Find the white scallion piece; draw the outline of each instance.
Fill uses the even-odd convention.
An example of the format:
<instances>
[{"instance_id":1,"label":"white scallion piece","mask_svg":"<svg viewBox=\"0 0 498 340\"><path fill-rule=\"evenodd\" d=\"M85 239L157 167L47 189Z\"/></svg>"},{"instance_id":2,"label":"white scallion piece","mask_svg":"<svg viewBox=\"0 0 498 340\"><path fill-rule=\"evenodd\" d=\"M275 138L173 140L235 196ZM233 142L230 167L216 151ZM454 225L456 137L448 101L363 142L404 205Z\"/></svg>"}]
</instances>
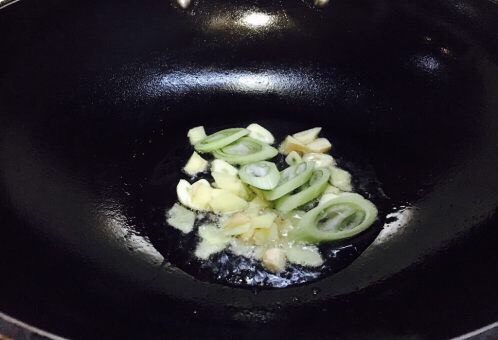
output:
<instances>
[{"instance_id":1,"label":"white scallion piece","mask_svg":"<svg viewBox=\"0 0 498 340\"><path fill-rule=\"evenodd\" d=\"M293 166L298 164L302 162L303 160L299 154L295 151L291 151L286 157L285 159L286 163L290 166Z\"/></svg>"},{"instance_id":2,"label":"white scallion piece","mask_svg":"<svg viewBox=\"0 0 498 340\"><path fill-rule=\"evenodd\" d=\"M211 166L211 172L224 173L225 173L232 176L237 176L238 174L238 169L227 162L221 159L216 159L212 161Z\"/></svg>"},{"instance_id":3,"label":"white scallion piece","mask_svg":"<svg viewBox=\"0 0 498 340\"><path fill-rule=\"evenodd\" d=\"M189 139L191 145L194 145L201 141L205 138L207 137L205 130L203 126L200 126L193 128L188 131L187 136Z\"/></svg>"},{"instance_id":4,"label":"white scallion piece","mask_svg":"<svg viewBox=\"0 0 498 340\"><path fill-rule=\"evenodd\" d=\"M256 123L254 123L249 125L246 129L250 131L249 136L255 139L268 144L272 144L276 141L273 135L267 129Z\"/></svg>"}]
</instances>

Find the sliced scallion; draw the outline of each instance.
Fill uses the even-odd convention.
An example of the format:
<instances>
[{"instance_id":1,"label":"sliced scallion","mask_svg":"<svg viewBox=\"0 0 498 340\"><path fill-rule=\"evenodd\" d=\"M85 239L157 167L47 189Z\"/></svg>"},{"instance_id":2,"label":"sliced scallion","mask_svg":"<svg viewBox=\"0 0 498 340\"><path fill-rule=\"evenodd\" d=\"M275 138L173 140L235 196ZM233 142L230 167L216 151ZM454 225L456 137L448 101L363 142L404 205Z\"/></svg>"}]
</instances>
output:
<instances>
[{"instance_id":1,"label":"sliced scallion","mask_svg":"<svg viewBox=\"0 0 498 340\"><path fill-rule=\"evenodd\" d=\"M314 170L312 175L309 181L299 192L285 196L276 201L276 209L284 213L287 213L294 209L307 203L320 196L326 188L330 175L330 171L325 168L320 168Z\"/></svg>"},{"instance_id":2,"label":"sliced scallion","mask_svg":"<svg viewBox=\"0 0 498 340\"><path fill-rule=\"evenodd\" d=\"M270 190L276 187L279 182L280 174L275 164L270 162L264 161L259 162L247 164L241 167L239 171L239 176L242 181L257 188L264 190Z\"/></svg>"},{"instance_id":3,"label":"sliced scallion","mask_svg":"<svg viewBox=\"0 0 498 340\"><path fill-rule=\"evenodd\" d=\"M217 150L213 151L214 157L222 159L231 164L246 164L269 159L275 157L278 153L277 149L267 144L249 137L243 137L238 140Z\"/></svg>"},{"instance_id":4,"label":"sliced scallion","mask_svg":"<svg viewBox=\"0 0 498 340\"><path fill-rule=\"evenodd\" d=\"M289 235L292 239L306 242L317 243L339 240L352 237L365 230L373 224L376 219L378 212L374 204L364 198L360 195L355 193L345 193L311 210L305 214L298 224L296 229L292 230Z\"/></svg>"},{"instance_id":5,"label":"sliced scallion","mask_svg":"<svg viewBox=\"0 0 498 340\"><path fill-rule=\"evenodd\" d=\"M287 168L280 173L280 179L277 187L270 191L264 193L265 198L270 201L278 199L308 182L313 172L313 167L312 163L300 163L300 164L293 166Z\"/></svg>"},{"instance_id":6,"label":"sliced scallion","mask_svg":"<svg viewBox=\"0 0 498 340\"><path fill-rule=\"evenodd\" d=\"M203 139L194 146L198 152L210 152L219 149L236 141L245 135L249 134L249 130L242 128L231 128L229 129L222 130L208 136Z\"/></svg>"},{"instance_id":7,"label":"sliced scallion","mask_svg":"<svg viewBox=\"0 0 498 340\"><path fill-rule=\"evenodd\" d=\"M303 160L299 154L295 151L291 151L287 156L285 159L286 163L290 166L296 165L302 162Z\"/></svg>"}]
</instances>

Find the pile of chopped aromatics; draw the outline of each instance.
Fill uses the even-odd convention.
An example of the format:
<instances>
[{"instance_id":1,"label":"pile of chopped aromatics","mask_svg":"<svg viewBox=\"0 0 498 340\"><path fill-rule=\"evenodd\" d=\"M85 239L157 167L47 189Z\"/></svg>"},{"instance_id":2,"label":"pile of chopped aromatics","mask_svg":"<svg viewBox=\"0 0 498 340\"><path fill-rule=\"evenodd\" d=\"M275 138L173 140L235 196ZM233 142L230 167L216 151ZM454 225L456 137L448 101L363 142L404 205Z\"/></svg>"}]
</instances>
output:
<instances>
[{"instance_id":1,"label":"pile of chopped aromatics","mask_svg":"<svg viewBox=\"0 0 498 340\"><path fill-rule=\"evenodd\" d=\"M376 220L377 212L376 206L357 193L352 193L351 174L337 166L333 157L329 155L332 145L326 138L319 138L320 126L287 136L278 149L272 146L275 141L274 136L265 128L257 124L252 124L245 128L234 128L223 130L207 136L202 125L189 130L188 137L195 150L183 169L193 180L197 175L209 172L213 180L200 179L192 183L182 179L177 186L178 202L167 212L167 223L185 233L193 232L196 220L210 221L198 227L199 242L194 254L202 260L227 248L236 255L260 260L268 271L276 273L284 271L288 262L304 266L317 267L324 263L316 244L333 241L351 237L365 230ZM283 154L288 167L279 170L275 163L268 161L276 156L279 152ZM215 156L212 161L205 160L200 154Z\"/></svg>"}]
</instances>

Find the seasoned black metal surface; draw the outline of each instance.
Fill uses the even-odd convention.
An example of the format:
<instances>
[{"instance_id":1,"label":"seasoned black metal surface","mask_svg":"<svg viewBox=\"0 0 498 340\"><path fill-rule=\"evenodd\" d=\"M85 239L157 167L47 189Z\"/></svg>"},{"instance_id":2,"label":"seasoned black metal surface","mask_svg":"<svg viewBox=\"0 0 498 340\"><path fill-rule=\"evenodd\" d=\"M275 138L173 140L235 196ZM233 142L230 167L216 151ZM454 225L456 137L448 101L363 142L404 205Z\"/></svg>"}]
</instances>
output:
<instances>
[{"instance_id":1,"label":"seasoned black metal surface","mask_svg":"<svg viewBox=\"0 0 498 340\"><path fill-rule=\"evenodd\" d=\"M497 319L498 256L496 252L498 191L498 7L494 1L403 1L337 0L320 9L307 1L195 1L185 9L171 1L47 1L25 0L0 10L0 218L0 310L45 329L74 338L195 336L214 337L274 336L378 338L448 338ZM201 124L210 127L242 125L256 120L283 135L297 127L323 126L334 142L338 156L360 169L371 169L386 197L385 222L372 244L344 269L308 284L280 289L255 290L202 281L176 267L166 256L160 225L154 227L152 209L164 209L172 200L188 127Z\"/></svg>"}]
</instances>

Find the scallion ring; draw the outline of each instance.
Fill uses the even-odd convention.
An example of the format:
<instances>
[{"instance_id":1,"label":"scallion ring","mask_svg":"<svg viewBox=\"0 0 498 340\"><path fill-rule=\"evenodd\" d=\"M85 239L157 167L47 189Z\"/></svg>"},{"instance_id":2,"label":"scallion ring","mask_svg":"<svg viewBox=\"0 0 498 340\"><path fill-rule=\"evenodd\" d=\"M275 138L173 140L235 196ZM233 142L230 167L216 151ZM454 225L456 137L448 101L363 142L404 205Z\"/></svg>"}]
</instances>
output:
<instances>
[{"instance_id":1,"label":"scallion ring","mask_svg":"<svg viewBox=\"0 0 498 340\"><path fill-rule=\"evenodd\" d=\"M264 190L270 190L276 187L279 182L280 174L275 164L270 162L264 161L259 162L247 164L241 167L239 171L239 176L242 181L257 188Z\"/></svg>"},{"instance_id":2,"label":"scallion ring","mask_svg":"<svg viewBox=\"0 0 498 340\"><path fill-rule=\"evenodd\" d=\"M238 140L217 150L213 151L214 158L222 159L231 164L242 164L240 165L266 160L275 157L278 153L277 149L267 144L249 137L243 137Z\"/></svg>"},{"instance_id":3,"label":"scallion ring","mask_svg":"<svg viewBox=\"0 0 498 340\"><path fill-rule=\"evenodd\" d=\"M320 196L327 187L330 175L330 171L326 168L320 168L314 170L312 175L308 183L304 185L300 191L294 194L290 194L283 197L277 200L275 205L276 209L284 213L287 213L294 209L307 203Z\"/></svg>"},{"instance_id":4,"label":"scallion ring","mask_svg":"<svg viewBox=\"0 0 498 340\"><path fill-rule=\"evenodd\" d=\"M245 135L249 134L249 130L242 128L232 128L219 131L206 137L194 146L197 151L202 153L209 152L219 149L232 143L236 141Z\"/></svg>"},{"instance_id":5,"label":"scallion ring","mask_svg":"<svg viewBox=\"0 0 498 340\"><path fill-rule=\"evenodd\" d=\"M301 186L308 182L313 172L313 163L300 163L300 164L286 168L280 174L280 179L277 187L270 191L265 192L264 195L266 199L272 201L280 198Z\"/></svg>"},{"instance_id":6,"label":"scallion ring","mask_svg":"<svg viewBox=\"0 0 498 340\"><path fill-rule=\"evenodd\" d=\"M295 240L313 243L318 243L339 240L352 237L367 229L375 222L378 212L375 205L360 195L355 193L343 193L337 197L307 212L300 221L295 229L290 232L289 237Z\"/></svg>"}]
</instances>

